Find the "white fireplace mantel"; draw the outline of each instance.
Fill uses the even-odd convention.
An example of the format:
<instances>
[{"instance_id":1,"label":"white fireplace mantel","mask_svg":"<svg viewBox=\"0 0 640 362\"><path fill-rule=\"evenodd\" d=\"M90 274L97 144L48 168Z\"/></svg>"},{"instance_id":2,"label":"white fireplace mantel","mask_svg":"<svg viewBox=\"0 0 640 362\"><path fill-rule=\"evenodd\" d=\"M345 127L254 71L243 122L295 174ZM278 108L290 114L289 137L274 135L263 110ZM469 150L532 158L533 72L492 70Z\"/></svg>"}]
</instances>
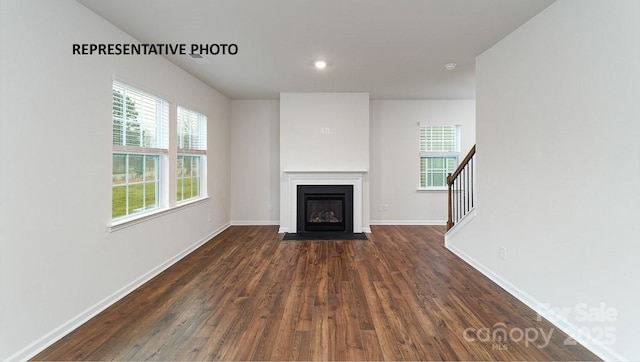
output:
<instances>
[{"instance_id":1,"label":"white fireplace mantel","mask_svg":"<svg viewBox=\"0 0 640 362\"><path fill-rule=\"evenodd\" d=\"M363 233L363 176L368 171L288 171L286 169L283 173L283 184L281 210L280 233L287 232L295 233L297 229L297 185L353 185L353 233Z\"/></svg>"}]
</instances>

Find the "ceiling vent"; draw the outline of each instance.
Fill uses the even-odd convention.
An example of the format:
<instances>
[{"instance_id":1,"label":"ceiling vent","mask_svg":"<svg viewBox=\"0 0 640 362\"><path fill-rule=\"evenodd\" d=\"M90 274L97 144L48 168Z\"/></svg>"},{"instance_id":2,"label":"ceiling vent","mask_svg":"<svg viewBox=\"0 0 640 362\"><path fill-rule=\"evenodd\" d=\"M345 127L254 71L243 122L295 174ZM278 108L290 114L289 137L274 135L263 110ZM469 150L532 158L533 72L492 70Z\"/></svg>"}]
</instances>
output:
<instances>
[{"instance_id":1,"label":"ceiling vent","mask_svg":"<svg viewBox=\"0 0 640 362\"><path fill-rule=\"evenodd\" d=\"M189 54L189 55L194 62L198 64L210 64L209 60L202 55L200 54L194 53Z\"/></svg>"}]
</instances>

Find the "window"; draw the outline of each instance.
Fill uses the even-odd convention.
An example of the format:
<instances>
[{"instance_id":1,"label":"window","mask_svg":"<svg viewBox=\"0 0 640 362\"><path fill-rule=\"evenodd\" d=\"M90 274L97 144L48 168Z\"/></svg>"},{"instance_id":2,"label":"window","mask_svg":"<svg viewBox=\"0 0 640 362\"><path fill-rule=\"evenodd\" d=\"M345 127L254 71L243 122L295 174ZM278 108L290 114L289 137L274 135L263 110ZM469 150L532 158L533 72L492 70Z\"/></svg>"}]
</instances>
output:
<instances>
[{"instance_id":1,"label":"window","mask_svg":"<svg viewBox=\"0 0 640 362\"><path fill-rule=\"evenodd\" d=\"M207 143L207 117L199 113L182 107L178 107L177 112L177 125L178 145L177 168L177 202L179 202L203 196L204 180L203 166L206 155Z\"/></svg>"},{"instance_id":2,"label":"window","mask_svg":"<svg viewBox=\"0 0 640 362\"><path fill-rule=\"evenodd\" d=\"M457 167L459 152L459 126L453 125L428 125L420 124L420 188L427 189L434 189L445 188L448 174L453 173Z\"/></svg>"},{"instance_id":3,"label":"window","mask_svg":"<svg viewBox=\"0 0 640 362\"><path fill-rule=\"evenodd\" d=\"M160 208L163 203L160 190L162 186L161 167L161 160L168 154L168 125L169 107L168 102L118 82L114 82L112 88L112 132L113 146L112 155L113 159L112 174L112 219L118 219Z\"/></svg>"}]
</instances>

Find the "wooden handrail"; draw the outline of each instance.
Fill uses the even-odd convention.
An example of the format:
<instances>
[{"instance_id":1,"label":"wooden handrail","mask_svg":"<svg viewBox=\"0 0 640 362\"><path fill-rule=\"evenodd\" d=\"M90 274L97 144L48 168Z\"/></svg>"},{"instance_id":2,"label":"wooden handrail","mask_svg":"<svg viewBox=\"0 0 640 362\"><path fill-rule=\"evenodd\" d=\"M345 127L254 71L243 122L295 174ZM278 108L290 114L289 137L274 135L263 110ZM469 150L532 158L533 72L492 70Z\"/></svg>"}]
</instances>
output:
<instances>
[{"instance_id":1,"label":"wooden handrail","mask_svg":"<svg viewBox=\"0 0 640 362\"><path fill-rule=\"evenodd\" d=\"M474 145L470 150L468 153L458 166L456 170L451 174L447 177L447 182L450 186L453 182L459 175L469 162L476 152L476 145Z\"/></svg>"},{"instance_id":2,"label":"wooden handrail","mask_svg":"<svg viewBox=\"0 0 640 362\"><path fill-rule=\"evenodd\" d=\"M473 160L476 152L476 146L474 145L453 173L447 176L448 196L448 211L447 230L451 229L455 223L467 214L474 206L473 192L474 172ZM456 193L454 196L454 190Z\"/></svg>"}]
</instances>

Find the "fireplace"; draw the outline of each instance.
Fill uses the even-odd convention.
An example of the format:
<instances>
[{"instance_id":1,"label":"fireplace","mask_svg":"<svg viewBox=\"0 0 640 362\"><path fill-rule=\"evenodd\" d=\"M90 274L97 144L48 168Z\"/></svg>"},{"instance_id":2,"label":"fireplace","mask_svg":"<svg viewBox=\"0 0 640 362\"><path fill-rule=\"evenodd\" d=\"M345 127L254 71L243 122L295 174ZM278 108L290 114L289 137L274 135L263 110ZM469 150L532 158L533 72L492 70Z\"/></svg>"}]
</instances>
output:
<instances>
[{"instance_id":1,"label":"fireplace","mask_svg":"<svg viewBox=\"0 0 640 362\"><path fill-rule=\"evenodd\" d=\"M279 233L301 233L304 229L304 217L300 218L299 210L304 208L304 204L300 204L298 194L299 186L350 186L352 190L347 190L347 192L351 191L352 202L346 201L346 206L350 209L347 211L352 213L352 217L344 216L346 233L351 233L358 234L371 232L368 223L364 225L365 216L364 209L365 204L364 195L365 195L363 181L366 171L304 171L284 170L280 196L281 198L281 214ZM314 235L314 232L307 232L306 234ZM347 221L352 224L350 226L346 225ZM321 233L315 232L316 235Z\"/></svg>"},{"instance_id":2,"label":"fireplace","mask_svg":"<svg viewBox=\"0 0 640 362\"><path fill-rule=\"evenodd\" d=\"M353 232L353 185L297 185L297 232Z\"/></svg>"}]
</instances>

